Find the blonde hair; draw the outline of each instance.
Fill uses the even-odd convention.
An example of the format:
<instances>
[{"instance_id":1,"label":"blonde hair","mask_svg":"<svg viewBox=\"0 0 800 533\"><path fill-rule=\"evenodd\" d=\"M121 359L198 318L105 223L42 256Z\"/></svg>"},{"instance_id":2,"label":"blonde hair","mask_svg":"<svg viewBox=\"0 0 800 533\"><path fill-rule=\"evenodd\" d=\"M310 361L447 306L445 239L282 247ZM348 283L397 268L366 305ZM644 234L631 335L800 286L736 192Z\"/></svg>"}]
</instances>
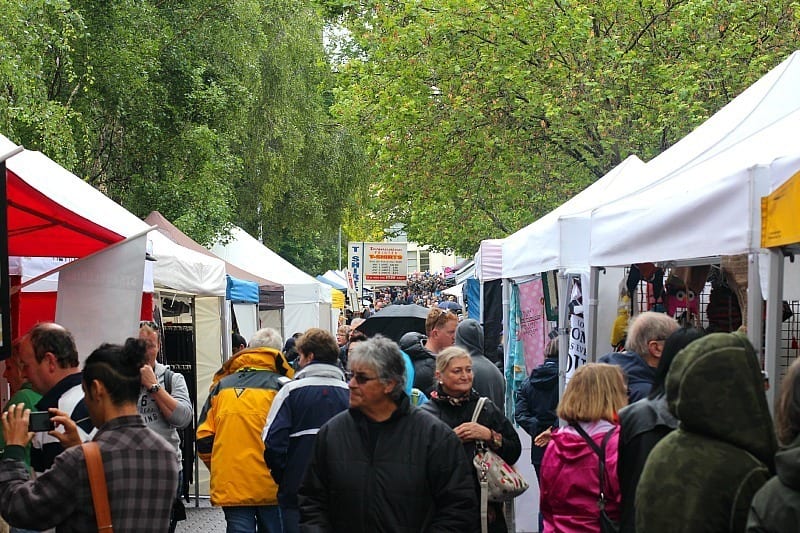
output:
<instances>
[{"instance_id":1,"label":"blonde hair","mask_svg":"<svg viewBox=\"0 0 800 533\"><path fill-rule=\"evenodd\" d=\"M451 346L441 351L436 357L436 369L440 374L444 373L452 360L455 359L465 357L471 360L469 352L457 346Z\"/></svg>"},{"instance_id":2,"label":"blonde hair","mask_svg":"<svg viewBox=\"0 0 800 533\"><path fill-rule=\"evenodd\" d=\"M623 373L619 366L600 363L590 363L579 367L570 380L557 409L558 417L570 423L583 422L594 422L600 420L614 421L619 410L627 404L627 389Z\"/></svg>"}]
</instances>

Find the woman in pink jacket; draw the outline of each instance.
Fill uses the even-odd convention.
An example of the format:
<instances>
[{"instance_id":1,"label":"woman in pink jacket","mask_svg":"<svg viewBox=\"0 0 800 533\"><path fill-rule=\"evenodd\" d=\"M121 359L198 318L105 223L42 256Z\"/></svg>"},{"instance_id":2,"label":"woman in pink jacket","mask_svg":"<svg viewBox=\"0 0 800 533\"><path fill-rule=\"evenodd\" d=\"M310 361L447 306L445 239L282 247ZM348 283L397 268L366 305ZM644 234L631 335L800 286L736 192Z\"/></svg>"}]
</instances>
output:
<instances>
[{"instance_id":1,"label":"woman in pink jacket","mask_svg":"<svg viewBox=\"0 0 800 533\"><path fill-rule=\"evenodd\" d=\"M599 457L595 449L604 447L605 461L605 481L603 489L606 513L611 520L618 521L620 516L620 493L617 466L619 431L617 412L627 404L627 393L623 373L618 366L594 363L581 366L572 377L558 406L557 415L570 424L553 432L541 465L541 511L544 517L544 532L578 533L600 532L600 511L598 505L600 490ZM586 438L591 438L595 446L590 445Z\"/></svg>"}]
</instances>

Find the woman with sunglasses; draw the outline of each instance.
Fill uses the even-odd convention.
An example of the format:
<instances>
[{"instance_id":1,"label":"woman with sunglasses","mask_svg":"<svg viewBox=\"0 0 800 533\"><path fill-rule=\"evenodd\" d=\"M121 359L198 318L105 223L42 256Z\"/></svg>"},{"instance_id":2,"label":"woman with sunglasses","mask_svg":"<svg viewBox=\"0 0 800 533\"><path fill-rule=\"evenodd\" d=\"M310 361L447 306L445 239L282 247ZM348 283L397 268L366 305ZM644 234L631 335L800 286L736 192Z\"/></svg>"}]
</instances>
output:
<instances>
[{"instance_id":1,"label":"woman with sunglasses","mask_svg":"<svg viewBox=\"0 0 800 533\"><path fill-rule=\"evenodd\" d=\"M509 464L515 464L521 453L520 439L512 424L498 407L488 399L485 403L475 423L471 421L480 396L473 388L472 358L464 349L457 347L449 347L439 353L436 359L436 378L438 382L429 401L420 408L440 419L452 429L462 442L462 449L471 463L476 451L477 443L481 441L500 456ZM488 532L507 532L501 503L490 502L488 510ZM474 471L474 485L479 497L480 488L476 472Z\"/></svg>"}]
</instances>

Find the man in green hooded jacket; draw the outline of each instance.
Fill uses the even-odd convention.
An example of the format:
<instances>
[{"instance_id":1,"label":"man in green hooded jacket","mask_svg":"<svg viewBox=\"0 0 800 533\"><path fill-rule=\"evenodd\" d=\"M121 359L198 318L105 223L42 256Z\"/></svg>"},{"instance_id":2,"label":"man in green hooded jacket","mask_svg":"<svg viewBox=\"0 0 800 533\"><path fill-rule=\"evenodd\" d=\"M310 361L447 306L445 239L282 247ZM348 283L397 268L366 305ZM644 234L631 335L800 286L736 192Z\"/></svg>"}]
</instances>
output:
<instances>
[{"instance_id":1,"label":"man in green hooded jacket","mask_svg":"<svg viewBox=\"0 0 800 533\"><path fill-rule=\"evenodd\" d=\"M669 409L679 421L679 427L658 443L649 456L636 492L636 530L651 533L680 531L684 533L707 532L744 532L750 505L754 495L774 472L773 459L777 444L766 399L759 361L750 342L741 334L715 333L697 340L677 354L667 376L666 392Z\"/></svg>"}]
</instances>

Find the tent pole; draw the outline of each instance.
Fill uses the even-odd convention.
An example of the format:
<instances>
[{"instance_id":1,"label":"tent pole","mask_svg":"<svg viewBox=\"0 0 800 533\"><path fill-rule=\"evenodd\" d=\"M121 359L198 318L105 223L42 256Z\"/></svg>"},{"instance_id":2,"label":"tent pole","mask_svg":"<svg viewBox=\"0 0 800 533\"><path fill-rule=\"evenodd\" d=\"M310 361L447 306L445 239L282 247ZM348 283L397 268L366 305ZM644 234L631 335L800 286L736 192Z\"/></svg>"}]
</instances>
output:
<instances>
[{"instance_id":1,"label":"tent pole","mask_svg":"<svg viewBox=\"0 0 800 533\"><path fill-rule=\"evenodd\" d=\"M784 258L782 252L778 249L770 249L768 263L769 271L768 277L769 283L767 293L765 342L764 355L764 369L768 374L770 386L767 392L767 398L770 409L774 414L775 401L780 392L780 388L778 351L780 347L780 343L784 274Z\"/></svg>"}]
</instances>

